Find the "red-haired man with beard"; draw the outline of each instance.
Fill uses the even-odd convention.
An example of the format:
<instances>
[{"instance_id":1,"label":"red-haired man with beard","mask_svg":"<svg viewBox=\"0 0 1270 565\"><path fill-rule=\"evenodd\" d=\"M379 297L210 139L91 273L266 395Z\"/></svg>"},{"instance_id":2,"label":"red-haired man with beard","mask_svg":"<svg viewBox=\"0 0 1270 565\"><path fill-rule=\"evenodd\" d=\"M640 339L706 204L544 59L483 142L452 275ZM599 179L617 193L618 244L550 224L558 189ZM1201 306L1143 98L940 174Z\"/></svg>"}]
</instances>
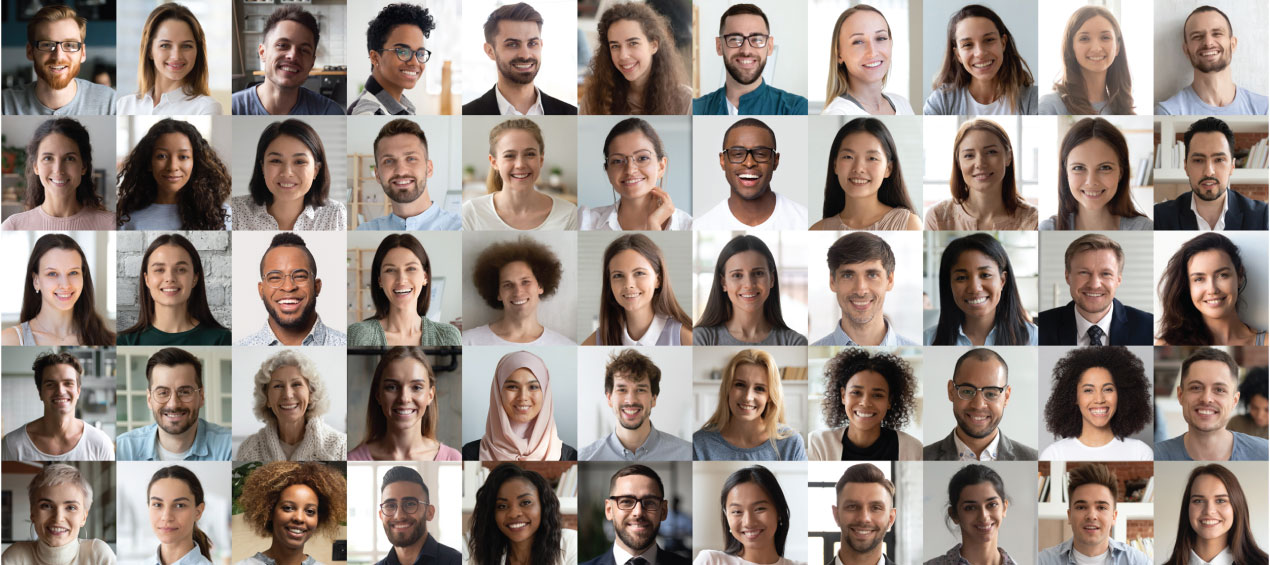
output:
<instances>
[{"instance_id":1,"label":"red-haired man with beard","mask_svg":"<svg viewBox=\"0 0 1270 565\"><path fill-rule=\"evenodd\" d=\"M81 65L87 58L85 39L86 35L86 20L78 16L73 9L63 5L48 5L37 12L27 26L26 58L33 62L37 80L33 83L3 91L3 114L11 115L114 115L117 95L113 89L77 77Z\"/></svg>"}]
</instances>

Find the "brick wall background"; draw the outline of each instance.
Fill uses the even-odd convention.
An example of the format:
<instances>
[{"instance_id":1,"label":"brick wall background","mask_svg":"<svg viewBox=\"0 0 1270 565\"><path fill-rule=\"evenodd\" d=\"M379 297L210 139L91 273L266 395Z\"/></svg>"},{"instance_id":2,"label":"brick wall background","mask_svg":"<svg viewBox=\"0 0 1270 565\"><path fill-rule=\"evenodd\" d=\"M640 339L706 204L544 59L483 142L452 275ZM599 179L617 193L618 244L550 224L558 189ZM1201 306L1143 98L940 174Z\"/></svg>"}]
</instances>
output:
<instances>
[{"instance_id":1,"label":"brick wall background","mask_svg":"<svg viewBox=\"0 0 1270 565\"><path fill-rule=\"evenodd\" d=\"M156 238L165 233L178 233L190 240L199 254L203 267L208 301L215 318L226 327L232 327L230 290L232 274L231 251L231 239L227 231L196 231L156 232L118 232L117 293L118 329L123 330L134 324L139 316L138 289L144 287L140 275L142 271L142 259L146 249Z\"/></svg>"}]
</instances>

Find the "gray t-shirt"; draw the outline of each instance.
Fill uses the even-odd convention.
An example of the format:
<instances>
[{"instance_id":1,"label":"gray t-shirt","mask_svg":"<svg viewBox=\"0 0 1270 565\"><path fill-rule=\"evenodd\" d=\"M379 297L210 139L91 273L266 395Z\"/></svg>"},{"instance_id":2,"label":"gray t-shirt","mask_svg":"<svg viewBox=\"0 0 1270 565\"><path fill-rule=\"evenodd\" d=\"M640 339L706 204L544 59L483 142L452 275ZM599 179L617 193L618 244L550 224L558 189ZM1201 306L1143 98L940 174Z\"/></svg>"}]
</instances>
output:
<instances>
[{"instance_id":1,"label":"gray t-shirt","mask_svg":"<svg viewBox=\"0 0 1270 565\"><path fill-rule=\"evenodd\" d=\"M1172 97L1157 104L1155 111L1156 115L1266 115L1270 104L1270 98L1237 86L1235 98L1230 104L1223 106L1212 106L1202 101L1190 84Z\"/></svg>"},{"instance_id":2,"label":"gray t-shirt","mask_svg":"<svg viewBox=\"0 0 1270 565\"><path fill-rule=\"evenodd\" d=\"M727 442L718 431L700 430L693 434L693 459L697 461L807 461L802 436L788 427L783 426L780 431L792 434L787 437L775 440L775 448L770 441L753 448L741 448Z\"/></svg>"},{"instance_id":3,"label":"gray t-shirt","mask_svg":"<svg viewBox=\"0 0 1270 565\"><path fill-rule=\"evenodd\" d=\"M124 231L143 230L182 230L182 223L177 204L159 204L155 203L129 214L129 220L119 229ZM225 212L225 230L232 229L232 214L231 209L227 203L222 205Z\"/></svg>"},{"instance_id":4,"label":"gray t-shirt","mask_svg":"<svg viewBox=\"0 0 1270 565\"><path fill-rule=\"evenodd\" d=\"M309 89L301 87L296 103L287 114L292 115L344 115L344 111L336 102ZM257 93L256 84L234 93L231 98L232 115L270 115L261 102Z\"/></svg>"},{"instance_id":5,"label":"gray t-shirt","mask_svg":"<svg viewBox=\"0 0 1270 565\"><path fill-rule=\"evenodd\" d=\"M729 333L724 325L693 328L693 345L732 345L739 346L754 345L793 346L804 346L809 345L806 337L790 329L778 328L773 328L766 338L759 342L746 342L738 340Z\"/></svg>"},{"instance_id":6,"label":"gray t-shirt","mask_svg":"<svg viewBox=\"0 0 1270 565\"><path fill-rule=\"evenodd\" d=\"M1230 461L1267 461L1270 450L1270 443L1265 439L1247 435L1239 432L1233 432L1234 439ZM1185 433L1175 437L1155 444L1155 461L1193 461L1186 449L1184 441Z\"/></svg>"},{"instance_id":7,"label":"gray t-shirt","mask_svg":"<svg viewBox=\"0 0 1270 565\"><path fill-rule=\"evenodd\" d=\"M1034 84L1022 91L1016 107L1009 107L1005 98L998 100L986 107L978 104L970 94L968 88L957 88L946 85L942 85L932 91L925 102L923 110L924 115L982 115L986 114L1007 115L1037 115L1037 105L1038 87ZM981 108L992 108L986 112Z\"/></svg>"},{"instance_id":8,"label":"gray t-shirt","mask_svg":"<svg viewBox=\"0 0 1270 565\"><path fill-rule=\"evenodd\" d=\"M117 95L114 89L82 79L76 78L74 83L77 88L76 94L68 104L55 110L44 106L36 95L36 81L17 88L3 90L3 115L53 115L60 116L83 115L115 115Z\"/></svg>"}]
</instances>

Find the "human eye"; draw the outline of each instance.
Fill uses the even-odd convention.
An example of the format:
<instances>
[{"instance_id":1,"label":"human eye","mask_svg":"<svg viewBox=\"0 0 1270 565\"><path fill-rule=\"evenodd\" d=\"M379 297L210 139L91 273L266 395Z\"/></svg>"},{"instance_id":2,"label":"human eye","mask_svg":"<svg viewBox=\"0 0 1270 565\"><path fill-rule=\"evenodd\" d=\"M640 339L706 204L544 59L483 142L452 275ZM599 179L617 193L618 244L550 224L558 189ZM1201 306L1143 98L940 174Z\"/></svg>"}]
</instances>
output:
<instances>
[{"instance_id":1,"label":"human eye","mask_svg":"<svg viewBox=\"0 0 1270 565\"><path fill-rule=\"evenodd\" d=\"M508 506L504 503L500 503L496 505L496 510L505 510Z\"/></svg>"},{"instance_id":2,"label":"human eye","mask_svg":"<svg viewBox=\"0 0 1270 565\"><path fill-rule=\"evenodd\" d=\"M533 39L535 40L530 40L528 43L528 47L532 49L533 48L537 48L540 44L539 40Z\"/></svg>"},{"instance_id":3,"label":"human eye","mask_svg":"<svg viewBox=\"0 0 1270 565\"><path fill-rule=\"evenodd\" d=\"M532 391L536 391L540 389L541 388L539 384L535 382L536 383L531 383L528 388Z\"/></svg>"},{"instance_id":4,"label":"human eye","mask_svg":"<svg viewBox=\"0 0 1270 565\"><path fill-rule=\"evenodd\" d=\"M282 160L276 157L270 157L267 161L268 163L273 164L279 164Z\"/></svg>"},{"instance_id":5,"label":"human eye","mask_svg":"<svg viewBox=\"0 0 1270 565\"><path fill-rule=\"evenodd\" d=\"M317 514L317 510L314 508L310 507L305 509L305 514L309 516L313 516Z\"/></svg>"},{"instance_id":6,"label":"human eye","mask_svg":"<svg viewBox=\"0 0 1270 565\"><path fill-rule=\"evenodd\" d=\"M290 44L284 41L280 41L275 43L275 48L281 50L286 50L290 48Z\"/></svg>"},{"instance_id":7,"label":"human eye","mask_svg":"<svg viewBox=\"0 0 1270 565\"><path fill-rule=\"evenodd\" d=\"M652 160L651 156L646 154L642 154L635 157L636 161L639 163L646 163Z\"/></svg>"}]
</instances>

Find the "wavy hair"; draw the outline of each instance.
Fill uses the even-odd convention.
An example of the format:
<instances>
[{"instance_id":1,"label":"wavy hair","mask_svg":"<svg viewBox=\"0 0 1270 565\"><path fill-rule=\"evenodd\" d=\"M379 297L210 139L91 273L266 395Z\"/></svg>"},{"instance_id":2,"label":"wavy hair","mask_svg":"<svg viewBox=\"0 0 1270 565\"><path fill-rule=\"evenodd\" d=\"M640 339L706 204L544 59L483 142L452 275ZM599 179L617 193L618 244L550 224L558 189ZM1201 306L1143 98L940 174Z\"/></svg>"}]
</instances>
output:
<instances>
[{"instance_id":1,"label":"wavy hair","mask_svg":"<svg viewBox=\"0 0 1270 565\"><path fill-rule=\"evenodd\" d=\"M26 172L26 193L23 208L30 210L42 205L45 199L45 189L36 169L40 145L44 139L53 134L63 135L76 144L84 171L79 184L76 188L75 200L84 208L105 210L101 196L97 192L93 182L92 149L89 133L79 121L70 118L60 117L42 122L36 129L26 148L27 161L30 167ZM56 7L50 5L44 9Z\"/></svg>"},{"instance_id":2,"label":"wavy hair","mask_svg":"<svg viewBox=\"0 0 1270 565\"><path fill-rule=\"evenodd\" d=\"M895 142L888 129L881 120L871 117L859 117L851 120L839 129L830 147L827 164L822 213L823 218L835 217L846 208L846 200L844 188L838 178L835 169L838 154L845 139L849 135L862 132L872 135L882 147L891 170L890 175L883 180L876 194L877 198L882 204L895 208L903 208L913 212L914 208L907 191Z\"/></svg>"},{"instance_id":3,"label":"wavy hair","mask_svg":"<svg viewBox=\"0 0 1270 565\"><path fill-rule=\"evenodd\" d=\"M156 80L156 67L159 63L151 58L151 48L159 27L163 23L170 20L178 20L186 24L194 37L196 48L196 59L190 71L183 80L182 91L189 96L201 95L210 96L207 56L206 36L198 20L190 10L181 4L173 3L161 4L152 11L144 25L141 38L138 65L138 98L142 98L154 88Z\"/></svg>"},{"instance_id":4,"label":"wavy hair","mask_svg":"<svg viewBox=\"0 0 1270 565\"><path fill-rule=\"evenodd\" d=\"M736 487L745 483L755 483L771 498L777 514L778 521L774 542L778 556L783 556L790 527L791 514L789 505L778 480L770 470L760 465L755 465L733 472L724 483L720 496L720 517L725 539L725 547L724 552L730 555L739 555L743 549L743 544L732 535L726 515L728 494Z\"/></svg>"},{"instance_id":5,"label":"wavy hair","mask_svg":"<svg viewBox=\"0 0 1270 565\"><path fill-rule=\"evenodd\" d=\"M590 114L624 115L633 113L628 98L631 84L614 66L609 48L608 29L616 23L625 20L639 23L648 43L656 43L658 47L652 58L642 102L642 114L668 114L673 115L690 113L691 97L683 88L688 76L678 56L674 38L666 18L644 3L626 2L613 5L601 15L597 23L598 45L590 61L581 104Z\"/></svg>"},{"instance_id":6,"label":"wavy hair","mask_svg":"<svg viewBox=\"0 0 1270 565\"><path fill-rule=\"evenodd\" d=\"M562 519L559 501L552 487L539 473L512 463L502 463L492 470L482 486L477 490L475 507L469 522L468 548L472 563L476 565L496 565L501 562L509 547L509 542L499 529L495 519L495 510L499 491L502 485L510 480L523 480L532 485L537 491L540 507L540 521L538 531L534 533L531 551L531 563L556 564L564 558L561 546Z\"/></svg>"},{"instance_id":7,"label":"wavy hair","mask_svg":"<svg viewBox=\"0 0 1270 565\"><path fill-rule=\"evenodd\" d=\"M1104 7L1091 5L1078 8L1068 20L1061 49L1063 57L1063 73L1061 79L1054 83L1054 88L1071 115L1090 115L1097 114L1088 98L1082 70L1076 58L1073 47L1076 33L1086 22L1095 17L1102 17L1108 21L1114 31L1118 52L1106 73L1106 86L1107 90L1106 109L1108 114L1123 115L1133 114L1134 103L1132 94L1131 77L1128 66L1126 48L1120 26L1112 13Z\"/></svg>"},{"instance_id":8,"label":"wavy hair","mask_svg":"<svg viewBox=\"0 0 1270 565\"><path fill-rule=\"evenodd\" d=\"M429 387L435 391L437 383L435 373L424 351L416 346L397 346L385 351L375 369L368 396L366 416L366 427L363 443L369 444L386 436L387 430L387 420L384 414L384 409L377 396L382 384L384 375L389 365L397 361L412 360L419 362L424 368ZM439 408L436 393L422 416L422 437L436 440L436 434Z\"/></svg>"},{"instance_id":9,"label":"wavy hair","mask_svg":"<svg viewBox=\"0 0 1270 565\"><path fill-rule=\"evenodd\" d=\"M1265 564L1270 556L1258 546L1252 529L1247 500L1236 474L1220 464L1213 463L1197 467L1191 471L1183 494L1179 512L1174 546L1171 555L1164 563L1171 565L1185 565L1190 562L1192 549L1196 546L1197 535L1191 526L1188 509L1195 481L1201 476L1208 475L1216 478L1223 483L1229 496L1234 522L1226 535L1227 549L1233 554L1233 563L1242 564Z\"/></svg>"},{"instance_id":10,"label":"wavy hair","mask_svg":"<svg viewBox=\"0 0 1270 565\"><path fill-rule=\"evenodd\" d=\"M417 315L425 316L429 309L432 279L432 271L428 254L417 238L408 233L394 233L385 237L378 246L373 257L370 275L370 293L376 312L366 320L383 320L389 315L391 308L388 296L380 285L380 273L387 253L396 248L403 248L411 251L420 263L426 277L426 283L419 293L416 306Z\"/></svg>"},{"instance_id":11,"label":"wavy hair","mask_svg":"<svg viewBox=\"0 0 1270 565\"><path fill-rule=\"evenodd\" d=\"M81 292L72 310L73 327L79 330L81 345L98 346L115 345L116 334L108 328L105 321L95 308L95 294L89 263L82 249L74 239L67 235L58 233L50 233L42 236L37 240L30 254L27 269L28 282L24 286L21 311L19 317L19 323L27 322L35 318L42 310L42 301L33 284L35 278L39 276L39 261L51 249L73 250L79 254L81 261L83 282Z\"/></svg>"},{"instance_id":12,"label":"wavy hair","mask_svg":"<svg viewBox=\"0 0 1270 565\"><path fill-rule=\"evenodd\" d=\"M899 430L908 425L915 412L915 393L917 389L917 382L910 364L900 357L887 353L861 348L847 348L828 361L824 367L825 393L821 405L821 411L827 426L834 429L847 426L849 421L843 402L843 391L852 377L864 371L876 372L886 380L888 388L888 408L882 423L883 428Z\"/></svg>"},{"instance_id":13,"label":"wavy hair","mask_svg":"<svg viewBox=\"0 0 1270 565\"><path fill-rule=\"evenodd\" d=\"M626 326L625 311L614 296L609 277L609 265L616 255L627 250L632 250L638 253L650 264L659 284L654 291L651 303L654 313L676 320L685 327L692 327L691 319L680 306L674 294L666 267L666 262L661 250L652 240L645 235L637 233L628 233L619 237L608 245L603 256L601 276L601 296L599 312L599 325L596 335L601 343L614 345L621 344Z\"/></svg>"},{"instance_id":14,"label":"wavy hair","mask_svg":"<svg viewBox=\"0 0 1270 565\"><path fill-rule=\"evenodd\" d=\"M721 432L727 428L732 416L730 404L728 399L738 368L744 365L753 365L763 370L767 376L767 402L761 415L768 438L768 443L779 460L779 450L775 441L795 435L796 431L787 425L783 401L783 390L779 370L773 357L768 352L757 349L747 349L736 352L723 369L719 387L718 399L715 412L700 430Z\"/></svg>"},{"instance_id":15,"label":"wavy hair","mask_svg":"<svg viewBox=\"0 0 1270 565\"><path fill-rule=\"evenodd\" d=\"M1018 108L1022 106L1021 99L1026 89L1032 86L1035 82L1027 62L1022 58L1011 34L999 16L990 8L976 4L970 4L960 9L950 17L946 30L946 48L944 61L934 80L932 88L937 90L945 86L957 89L965 88L970 84L972 78L961 62L957 54L956 37L956 28L961 21L974 17L985 18L992 22L1004 44L1003 61L994 79L996 100L1005 95L1011 107Z\"/></svg>"},{"instance_id":16,"label":"wavy hair","mask_svg":"<svg viewBox=\"0 0 1270 565\"><path fill-rule=\"evenodd\" d=\"M267 149L274 140L282 136L290 136L303 143L312 155L319 167L309 189L304 196L303 203L306 206L320 207L326 205L330 187L331 175L325 151L320 137L312 127L301 120L294 118L272 123L264 129L258 141L253 165L253 169L248 188L253 201L259 206L272 205L273 197L264 178L263 165ZM294 5L286 5L275 11L275 16L291 8L303 14L308 14Z\"/></svg>"},{"instance_id":17,"label":"wavy hair","mask_svg":"<svg viewBox=\"0 0 1270 565\"><path fill-rule=\"evenodd\" d=\"M845 64L837 60L840 47L840 35L846 20L858 12L866 11L878 14L887 23L887 35L891 35L891 29L885 16L879 9L867 4L857 4L842 12L834 24L832 34L826 95L826 103L833 101L838 97L849 92L850 86L850 77ZM884 87L889 74L889 66L888 71L883 77L882 83Z\"/></svg>"},{"instance_id":18,"label":"wavy hair","mask_svg":"<svg viewBox=\"0 0 1270 565\"><path fill-rule=\"evenodd\" d=\"M142 258L139 279L146 281L150 257L160 246L171 245L183 249L189 256L195 279L186 307L187 315L197 321L200 327L225 330L224 326L216 320L210 308L206 294L206 283L203 264L195 246L181 234L167 233L159 236L148 246ZM124 334L138 333L153 325L155 320L155 302L148 286L144 282L138 286L139 315L135 324L119 333Z\"/></svg>"},{"instance_id":19,"label":"wavy hair","mask_svg":"<svg viewBox=\"0 0 1270 565\"><path fill-rule=\"evenodd\" d=\"M198 477L191 470L179 465L171 465L160 469L153 474L147 488L147 499L151 488L156 482L162 479L174 479L185 483L193 496L194 507L204 505L205 499L204 490ZM195 522L193 526L193 540L204 558L210 560L212 543L209 537Z\"/></svg>"},{"instance_id":20,"label":"wavy hair","mask_svg":"<svg viewBox=\"0 0 1270 565\"><path fill-rule=\"evenodd\" d=\"M329 407L329 400L327 389L315 363L297 350L285 349L276 353L263 362L253 378L253 413L259 420L268 424L278 425L277 418L267 405L268 398L266 390L274 372L285 366L295 366L308 384L310 396L305 415L305 421L321 416L326 413Z\"/></svg>"},{"instance_id":21,"label":"wavy hair","mask_svg":"<svg viewBox=\"0 0 1270 565\"><path fill-rule=\"evenodd\" d=\"M1117 395L1116 411L1108 424L1114 436L1120 438L1132 436L1153 421L1152 402L1152 386L1147 377L1143 362L1124 346L1100 346L1096 347L1079 347L1072 349L1054 365L1051 392L1044 408L1045 428L1057 437L1072 438L1081 435L1084 424L1077 402L1080 379L1089 369L1102 368L1110 373Z\"/></svg>"},{"instance_id":22,"label":"wavy hair","mask_svg":"<svg viewBox=\"0 0 1270 565\"><path fill-rule=\"evenodd\" d=\"M766 260L772 284L763 307L765 320L776 329L790 330L789 326L785 323L781 312L779 279L774 256L764 241L753 235L741 235L734 238L723 247L715 263L714 274L705 310L695 327L701 328L717 326L726 323L733 316L733 307L723 288L725 263L734 255L748 251L759 252Z\"/></svg>"},{"instance_id":23,"label":"wavy hair","mask_svg":"<svg viewBox=\"0 0 1270 565\"><path fill-rule=\"evenodd\" d=\"M229 169L196 127L184 121L168 118L154 124L123 161L117 176L118 191L117 218L116 223L120 228L129 221L132 214L155 203L158 195L158 188L152 165L155 146L161 137L168 134L178 134L186 137L192 148L192 169L186 185L177 191L177 210L184 230L224 230L228 213L224 206L231 193L232 177Z\"/></svg>"},{"instance_id":24,"label":"wavy hair","mask_svg":"<svg viewBox=\"0 0 1270 565\"><path fill-rule=\"evenodd\" d=\"M972 119L963 123L958 130L953 147L952 172L950 176L950 191L955 202L960 203L969 198L969 188L962 174L957 156L961 145L966 136L973 131L984 131L990 133L999 139L1005 152L1011 157L1010 163L1006 166L1002 180L1002 200L1007 213L1013 215L1019 207L1027 205L1018 188L1015 172L1015 161L1011 144L1007 132L996 122L985 119Z\"/></svg>"},{"instance_id":25,"label":"wavy hair","mask_svg":"<svg viewBox=\"0 0 1270 565\"><path fill-rule=\"evenodd\" d=\"M326 463L310 462L275 461L267 463L250 472L246 479L238 501L243 510L244 521L251 531L264 538L273 538L272 514L278 504L285 489L295 485L306 485L317 495L319 504L316 532L334 539L338 536L341 523L347 520L347 481L342 473Z\"/></svg>"},{"instance_id":26,"label":"wavy hair","mask_svg":"<svg viewBox=\"0 0 1270 565\"><path fill-rule=\"evenodd\" d=\"M973 251L980 252L994 261L1005 280L995 312L994 326L996 333L996 345L1028 345L1028 332L1029 319L1021 300L1013 268L1005 249L998 240L989 234L980 232L957 238L948 243L941 256L938 277L939 302L940 306L938 322L932 345L956 345L959 331L965 320L965 314L958 306L951 288L951 271L963 253Z\"/></svg>"},{"instance_id":27,"label":"wavy hair","mask_svg":"<svg viewBox=\"0 0 1270 565\"><path fill-rule=\"evenodd\" d=\"M1182 244L1168 261L1157 288L1164 311L1160 318L1159 339L1169 345L1212 345L1213 335L1189 295L1189 261L1201 252L1214 250L1224 252L1230 259L1239 279L1238 288L1240 300L1248 281L1238 247L1226 236L1213 232L1205 232Z\"/></svg>"},{"instance_id":28,"label":"wavy hair","mask_svg":"<svg viewBox=\"0 0 1270 565\"><path fill-rule=\"evenodd\" d=\"M1063 230L1077 229L1075 225L1068 222L1068 217L1079 213L1079 205L1072 194L1067 172L1069 155L1077 147L1093 139L1101 140L1112 148L1116 156L1121 173L1116 186L1116 192L1107 206L1110 212L1116 216L1128 218L1143 216L1134 206L1130 193L1129 180L1131 169L1127 141L1119 129L1101 117L1087 117L1078 121L1069 129L1062 142L1060 150L1060 165L1058 173L1058 189L1059 209L1054 229Z\"/></svg>"},{"instance_id":29,"label":"wavy hair","mask_svg":"<svg viewBox=\"0 0 1270 565\"><path fill-rule=\"evenodd\" d=\"M492 128L489 134L489 153L490 157L495 157L495 146L504 134L510 131L519 130L529 133L538 142L539 157L545 157L545 143L541 128L535 121L522 117L503 121ZM503 182L501 175L497 169L491 165L487 174L486 183L487 194L491 194L502 190Z\"/></svg>"}]
</instances>

